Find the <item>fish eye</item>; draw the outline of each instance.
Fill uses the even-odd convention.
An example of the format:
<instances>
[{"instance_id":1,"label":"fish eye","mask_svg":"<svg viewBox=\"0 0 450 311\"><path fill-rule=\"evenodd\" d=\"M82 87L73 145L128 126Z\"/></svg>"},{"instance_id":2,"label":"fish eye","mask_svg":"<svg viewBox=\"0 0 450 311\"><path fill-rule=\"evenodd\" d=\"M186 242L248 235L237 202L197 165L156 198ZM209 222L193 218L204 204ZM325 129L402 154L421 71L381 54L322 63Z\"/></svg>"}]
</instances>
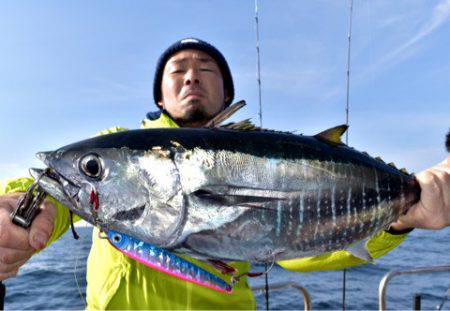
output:
<instances>
[{"instance_id":1,"label":"fish eye","mask_svg":"<svg viewBox=\"0 0 450 311\"><path fill-rule=\"evenodd\" d=\"M80 161L80 170L87 176L93 178L98 178L101 176L102 172L102 162L100 158L97 154L86 154Z\"/></svg>"}]
</instances>

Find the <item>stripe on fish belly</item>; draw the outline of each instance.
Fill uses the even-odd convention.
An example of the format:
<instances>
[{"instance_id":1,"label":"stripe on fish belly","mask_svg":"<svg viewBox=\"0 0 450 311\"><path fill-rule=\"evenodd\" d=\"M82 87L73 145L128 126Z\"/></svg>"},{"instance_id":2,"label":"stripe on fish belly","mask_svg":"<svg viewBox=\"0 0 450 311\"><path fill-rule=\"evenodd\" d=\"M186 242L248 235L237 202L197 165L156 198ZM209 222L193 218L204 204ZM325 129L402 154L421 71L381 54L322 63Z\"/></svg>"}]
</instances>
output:
<instances>
[{"instance_id":1,"label":"stripe on fish belly","mask_svg":"<svg viewBox=\"0 0 450 311\"><path fill-rule=\"evenodd\" d=\"M220 278L192 263L183 259L180 257L163 249L154 246L122 233L111 230L107 233L107 238L111 245L127 256L149 267L180 279L209 288L222 293L231 293L233 287Z\"/></svg>"},{"instance_id":2,"label":"stripe on fish belly","mask_svg":"<svg viewBox=\"0 0 450 311\"><path fill-rule=\"evenodd\" d=\"M251 216L248 214L237 220L236 223L242 223L242 227L236 226L227 231L240 236L235 240L244 241L248 235L244 235L245 231L251 232L249 219L259 219L268 226L272 223L273 229L272 234L269 233L274 245L297 251L300 257L302 252L315 251L326 252L344 248L358 240L365 239L382 229L395 218L399 211L394 209L395 205L404 206L406 202L402 202L402 188L400 184L405 182L381 171L374 174L374 167L351 167L347 168L348 164L322 163L319 172L327 172L334 177L325 179L326 175L322 175L320 180L316 178L315 188L310 186L308 190L300 190L295 193L297 197L282 201L266 203L266 209L252 212ZM348 174L345 172L357 169L357 173ZM344 183L345 179L350 179L348 183ZM295 183L290 183L290 187L294 187ZM265 216L258 217L258 212Z\"/></svg>"}]
</instances>

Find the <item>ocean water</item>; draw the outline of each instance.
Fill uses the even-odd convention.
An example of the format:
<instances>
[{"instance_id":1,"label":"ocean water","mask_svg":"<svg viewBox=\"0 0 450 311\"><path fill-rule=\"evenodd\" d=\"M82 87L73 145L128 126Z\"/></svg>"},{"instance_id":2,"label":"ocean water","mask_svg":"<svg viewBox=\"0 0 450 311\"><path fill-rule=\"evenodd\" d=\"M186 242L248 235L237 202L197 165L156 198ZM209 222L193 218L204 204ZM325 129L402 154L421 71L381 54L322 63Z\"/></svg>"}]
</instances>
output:
<instances>
[{"instance_id":1,"label":"ocean water","mask_svg":"<svg viewBox=\"0 0 450 311\"><path fill-rule=\"evenodd\" d=\"M86 261L91 242L91 228L79 228L80 240L73 240L71 231L50 247L32 258L20 271L17 277L6 281L7 290L4 309L84 309ZM393 251L382 258L378 259L375 264L365 265L347 270L346 305L347 309L378 309L378 285L384 275L393 269L407 269L426 266L450 265L450 228L439 231L414 230L406 241ZM387 305L388 309L412 309L414 293L422 294L422 309L433 309L442 302L446 292L450 287L450 272L435 274L401 276L393 279L388 286ZM269 275L269 283L292 281L304 286L310 293L314 310L342 309L342 271L303 273L290 272L275 266ZM299 292L293 289L270 292L270 309L303 309L303 300ZM257 292L258 309L265 309L265 295ZM252 286L264 284L264 276L250 280ZM446 301L443 310L450 310L450 301Z\"/></svg>"}]
</instances>

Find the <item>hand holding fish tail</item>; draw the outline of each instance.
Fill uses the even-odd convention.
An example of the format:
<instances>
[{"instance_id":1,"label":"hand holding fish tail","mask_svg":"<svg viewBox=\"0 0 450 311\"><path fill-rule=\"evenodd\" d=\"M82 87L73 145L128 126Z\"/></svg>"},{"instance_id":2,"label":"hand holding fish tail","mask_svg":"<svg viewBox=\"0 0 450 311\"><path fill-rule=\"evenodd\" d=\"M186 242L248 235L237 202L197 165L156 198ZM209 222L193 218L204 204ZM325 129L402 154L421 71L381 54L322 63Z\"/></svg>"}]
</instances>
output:
<instances>
[{"instance_id":1,"label":"hand holding fish tail","mask_svg":"<svg viewBox=\"0 0 450 311\"><path fill-rule=\"evenodd\" d=\"M49 201L44 201L41 207L41 211L29 229L25 229L12 223L10 216L11 212L16 208L18 200L22 194L18 193L0 196L0 280L4 280L16 275L20 267L27 262L32 255L37 251L45 247L50 237L54 227L53 223L56 215L56 207Z\"/></svg>"},{"instance_id":2,"label":"hand holding fish tail","mask_svg":"<svg viewBox=\"0 0 450 311\"><path fill-rule=\"evenodd\" d=\"M408 228L419 228L437 230L450 226L450 157L435 166L425 170L415 176L421 187L421 197L419 202L412 206L404 216L400 217L398 221L392 224L391 228L399 231Z\"/></svg>"}]
</instances>

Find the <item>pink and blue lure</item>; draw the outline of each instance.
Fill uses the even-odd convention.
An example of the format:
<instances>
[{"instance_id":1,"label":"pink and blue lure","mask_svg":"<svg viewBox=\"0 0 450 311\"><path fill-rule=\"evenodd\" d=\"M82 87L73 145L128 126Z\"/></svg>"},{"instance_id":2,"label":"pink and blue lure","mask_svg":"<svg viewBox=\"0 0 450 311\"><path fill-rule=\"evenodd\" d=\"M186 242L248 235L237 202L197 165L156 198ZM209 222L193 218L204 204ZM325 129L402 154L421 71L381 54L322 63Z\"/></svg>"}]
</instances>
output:
<instances>
[{"instance_id":1,"label":"pink and blue lure","mask_svg":"<svg viewBox=\"0 0 450 311\"><path fill-rule=\"evenodd\" d=\"M180 257L161 248L159 248L117 231L108 230L108 240L115 248L129 257L149 267L180 279L206 287L224 293L231 293L232 289L230 285L220 278L192 263L183 259Z\"/></svg>"}]
</instances>

